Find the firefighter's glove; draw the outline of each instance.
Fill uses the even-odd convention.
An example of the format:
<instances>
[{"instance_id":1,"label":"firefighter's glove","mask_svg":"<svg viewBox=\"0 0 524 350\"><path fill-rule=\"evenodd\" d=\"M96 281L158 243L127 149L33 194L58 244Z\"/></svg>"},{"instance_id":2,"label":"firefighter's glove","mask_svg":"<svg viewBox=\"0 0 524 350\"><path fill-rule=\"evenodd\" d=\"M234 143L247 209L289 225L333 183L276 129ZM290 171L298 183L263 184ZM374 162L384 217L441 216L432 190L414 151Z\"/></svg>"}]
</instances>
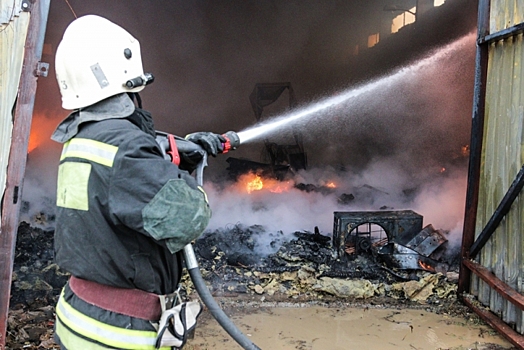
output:
<instances>
[{"instance_id":1,"label":"firefighter's glove","mask_svg":"<svg viewBox=\"0 0 524 350\"><path fill-rule=\"evenodd\" d=\"M188 152L180 153L181 163L180 161L179 167L180 169L185 170L191 173L195 170L200 162L201 162L204 155L205 154L203 150L199 151L192 151Z\"/></svg>"},{"instance_id":2,"label":"firefighter's glove","mask_svg":"<svg viewBox=\"0 0 524 350\"><path fill-rule=\"evenodd\" d=\"M219 153L223 152L223 144L227 141L222 135L209 132L196 132L186 136L185 139L201 145L208 154L214 157Z\"/></svg>"}]
</instances>

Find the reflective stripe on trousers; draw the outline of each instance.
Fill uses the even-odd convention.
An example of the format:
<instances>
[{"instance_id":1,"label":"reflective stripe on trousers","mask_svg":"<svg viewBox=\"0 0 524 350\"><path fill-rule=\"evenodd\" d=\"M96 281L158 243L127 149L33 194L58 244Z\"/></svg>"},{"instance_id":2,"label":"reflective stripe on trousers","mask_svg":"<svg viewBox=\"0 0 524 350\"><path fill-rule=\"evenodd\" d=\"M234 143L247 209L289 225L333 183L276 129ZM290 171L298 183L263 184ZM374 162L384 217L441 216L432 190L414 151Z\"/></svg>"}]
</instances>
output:
<instances>
[{"instance_id":1,"label":"reflective stripe on trousers","mask_svg":"<svg viewBox=\"0 0 524 350\"><path fill-rule=\"evenodd\" d=\"M60 343L67 349L72 350L122 349L131 350L154 350L157 333L153 331L135 330L118 327L101 322L80 312L72 307L64 298L64 291L62 291L56 307L56 315L55 334L59 339ZM163 347L162 350L171 350L171 347Z\"/></svg>"}]
</instances>

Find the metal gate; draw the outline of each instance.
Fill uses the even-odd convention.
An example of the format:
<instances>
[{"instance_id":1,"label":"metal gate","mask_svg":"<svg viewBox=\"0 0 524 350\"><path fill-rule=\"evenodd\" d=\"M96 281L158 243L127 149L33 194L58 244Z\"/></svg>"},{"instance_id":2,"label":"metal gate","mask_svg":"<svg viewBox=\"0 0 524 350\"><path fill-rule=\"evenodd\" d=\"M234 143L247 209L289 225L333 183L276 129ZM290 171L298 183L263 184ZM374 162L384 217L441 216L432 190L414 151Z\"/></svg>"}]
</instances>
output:
<instances>
[{"instance_id":1,"label":"metal gate","mask_svg":"<svg viewBox=\"0 0 524 350\"><path fill-rule=\"evenodd\" d=\"M466 304L517 347L524 348L524 255L524 200L520 195L524 182L524 50L524 0L480 0L478 8L478 32L476 62L475 91L472 121L471 147L462 250L462 263L459 282L459 293Z\"/></svg>"}]
</instances>

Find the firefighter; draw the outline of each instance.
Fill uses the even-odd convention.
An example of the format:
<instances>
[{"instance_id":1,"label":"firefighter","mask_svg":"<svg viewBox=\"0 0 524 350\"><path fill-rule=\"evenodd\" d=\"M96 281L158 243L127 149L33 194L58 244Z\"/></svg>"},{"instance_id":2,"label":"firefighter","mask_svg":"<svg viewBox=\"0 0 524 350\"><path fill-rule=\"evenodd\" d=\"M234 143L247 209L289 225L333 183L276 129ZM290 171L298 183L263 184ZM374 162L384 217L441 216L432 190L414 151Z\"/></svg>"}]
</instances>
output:
<instances>
[{"instance_id":1,"label":"firefighter","mask_svg":"<svg viewBox=\"0 0 524 350\"><path fill-rule=\"evenodd\" d=\"M58 171L56 206L55 257L57 264L71 275L59 298L56 308L55 339L62 349L170 349L185 342L185 333L181 343L158 341L157 334L168 334L158 330L158 322L168 306L169 297L178 287L182 270L181 249L201 234L208 224L211 214L205 193L188 172L165 160L155 138L155 129L151 115L132 99L153 77L143 72L139 41L122 28L100 16L88 15L74 20L67 28L56 52L56 74L64 109L73 111L58 126L51 138L63 145ZM222 150L223 136L202 131L191 135L188 139L199 144L213 156ZM201 309L192 307L183 308L184 328L195 323Z\"/></svg>"}]
</instances>

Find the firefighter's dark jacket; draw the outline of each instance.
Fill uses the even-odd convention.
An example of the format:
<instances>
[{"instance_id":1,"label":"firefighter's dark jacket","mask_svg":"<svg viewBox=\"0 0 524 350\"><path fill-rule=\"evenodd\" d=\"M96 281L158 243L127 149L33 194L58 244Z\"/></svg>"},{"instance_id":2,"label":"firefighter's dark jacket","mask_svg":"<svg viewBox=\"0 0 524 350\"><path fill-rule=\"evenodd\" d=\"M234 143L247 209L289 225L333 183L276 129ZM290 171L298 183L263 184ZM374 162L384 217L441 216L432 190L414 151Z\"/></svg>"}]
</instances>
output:
<instances>
[{"instance_id":1,"label":"firefighter's dark jacket","mask_svg":"<svg viewBox=\"0 0 524 350\"><path fill-rule=\"evenodd\" d=\"M64 144L59 165L57 187L57 212L55 238L55 257L58 265L76 277L123 288L135 288L159 294L171 293L176 289L181 273L180 250L203 232L209 221L211 214L205 194L190 175L164 159L161 151L151 132L152 126L149 114L136 108L127 94L120 94L70 114L57 128L51 139Z\"/></svg>"}]
</instances>

